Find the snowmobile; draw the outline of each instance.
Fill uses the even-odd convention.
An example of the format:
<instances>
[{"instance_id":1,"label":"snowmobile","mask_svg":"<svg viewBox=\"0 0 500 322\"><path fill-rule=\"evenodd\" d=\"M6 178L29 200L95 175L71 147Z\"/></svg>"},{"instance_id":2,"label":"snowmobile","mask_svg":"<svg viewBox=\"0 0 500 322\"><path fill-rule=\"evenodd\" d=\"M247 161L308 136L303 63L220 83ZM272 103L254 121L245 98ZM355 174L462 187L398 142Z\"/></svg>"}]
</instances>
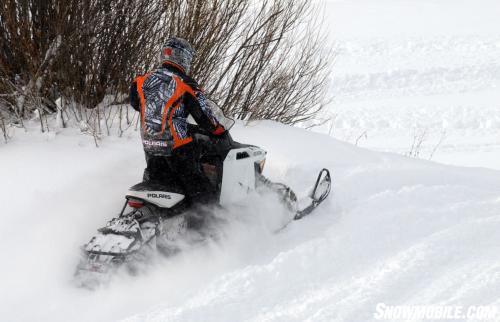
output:
<instances>
[{"instance_id":1,"label":"snowmobile","mask_svg":"<svg viewBox=\"0 0 500 322\"><path fill-rule=\"evenodd\" d=\"M92 289L108 280L114 271L121 267L125 267L133 273L136 264L146 261L151 254L158 253L168 256L177 253L176 240L192 229L199 229L199 223L193 213L190 201L183 193L183 189L172 174L170 182L159 182L145 181L132 186L126 194L124 204L119 215L112 219L91 238L89 242L82 247L82 258L76 270L75 279L78 286ZM256 146L234 142L229 133L230 125L226 125L226 134L219 137L213 136L194 125L190 125L189 129L197 145L201 147L201 165L205 174L216 188L218 195L217 208L238 202L247 197L249 193L263 187L269 188L277 193L288 208L293 212L290 221L301 219L311 213L328 196L331 186L331 178L328 169L321 170L314 186L307 198L309 200L302 209L297 209L299 203L296 195L287 185L271 182L262 175L266 158L266 151ZM213 111L219 118L223 118L220 111Z\"/></svg>"}]
</instances>

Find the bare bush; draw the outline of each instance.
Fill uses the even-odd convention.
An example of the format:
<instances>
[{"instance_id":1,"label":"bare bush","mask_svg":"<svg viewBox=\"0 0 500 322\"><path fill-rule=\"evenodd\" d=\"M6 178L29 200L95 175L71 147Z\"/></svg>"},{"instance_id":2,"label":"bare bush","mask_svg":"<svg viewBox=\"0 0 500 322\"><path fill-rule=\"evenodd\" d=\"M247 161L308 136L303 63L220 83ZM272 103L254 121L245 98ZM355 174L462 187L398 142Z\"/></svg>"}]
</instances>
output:
<instances>
[{"instance_id":1,"label":"bare bush","mask_svg":"<svg viewBox=\"0 0 500 322\"><path fill-rule=\"evenodd\" d=\"M445 140L447 135L447 131L444 129L443 129L438 140L434 146L429 156L428 160L432 160L435 154L439 149Z\"/></svg>"},{"instance_id":2,"label":"bare bush","mask_svg":"<svg viewBox=\"0 0 500 322\"><path fill-rule=\"evenodd\" d=\"M139 68L149 68L151 64L144 63L155 61L148 55L154 51L147 46L158 43L163 32L159 23L162 13L160 5L144 0L86 1L70 0L37 1L6 0L0 7L0 71L2 92L13 95L3 97L12 112L23 119L35 111L43 109L38 102L43 105L44 112L57 112L55 100L60 97L65 97L87 108L95 108L108 93L123 93L127 91L130 80ZM38 99L28 102L28 97Z\"/></svg>"},{"instance_id":3,"label":"bare bush","mask_svg":"<svg viewBox=\"0 0 500 322\"><path fill-rule=\"evenodd\" d=\"M368 131L367 130L363 131L356 139L355 142L355 146L359 146L358 145L361 139L369 140L368 139Z\"/></svg>"},{"instance_id":4,"label":"bare bush","mask_svg":"<svg viewBox=\"0 0 500 322\"><path fill-rule=\"evenodd\" d=\"M427 139L428 133L428 128L421 128L417 127L413 129L413 133L412 137L413 137L410 149L409 150L406 154L408 157L419 158L424 143Z\"/></svg>"},{"instance_id":5,"label":"bare bush","mask_svg":"<svg viewBox=\"0 0 500 322\"><path fill-rule=\"evenodd\" d=\"M172 35L179 35L193 42L199 52L192 72L206 88L212 99L218 103L225 112L242 119L271 119L290 124L301 122L313 118L326 103L324 99L331 56L331 52L323 47L324 35L313 25L313 21L317 16L310 1L292 0L261 1L259 5L251 6L251 2L246 0L230 0L220 3L216 0L206 1L200 0L194 1L194 5L185 6L185 1L166 1L167 16L178 16L180 19L170 20L169 29Z\"/></svg>"},{"instance_id":6,"label":"bare bush","mask_svg":"<svg viewBox=\"0 0 500 322\"><path fill-rule=\"evenodd\" d=\"M20 120L30 117L35 113L40 117L42 130L49 130L43 120L48 114L57 113L64 125L64 117L74 117L79 122L100 125L103 119L108 134L111 115L106 109L109 105L123 103L133 77L155 67L160 46L167 37L174 35L188 39L198 51L191 73L203 85L211 98L218 103L227 114L243 119L270 119L292 124L313 118L323 106L331 53L323 48L323 37L314 24L317 17L310 0L266 0L255 2L248 0L117 0L113 1L97 0L4 0L0 6L0 98L6 111ZM98 109L89 114L98 121L84 120L90 116L82 108ZM101 105L109 95L116 97L115 101L107 101L107 106ZM55 104L60 99L72 108ZM98 128L96 134L101 135L102 129Z\"/></svg>"},{"instance_id":7,"label":"bare bush","mask_svg":"<svg viewBox=\"0 0 500 322\"><path fill-rule=\"evenodd\" d=\"M8 139L9 139L7 131L7 127L5 123L4 117L1 110L0 111L0 129L2 132L2 133L5 143L7 143Z\"/></svg>"}]
</instances>

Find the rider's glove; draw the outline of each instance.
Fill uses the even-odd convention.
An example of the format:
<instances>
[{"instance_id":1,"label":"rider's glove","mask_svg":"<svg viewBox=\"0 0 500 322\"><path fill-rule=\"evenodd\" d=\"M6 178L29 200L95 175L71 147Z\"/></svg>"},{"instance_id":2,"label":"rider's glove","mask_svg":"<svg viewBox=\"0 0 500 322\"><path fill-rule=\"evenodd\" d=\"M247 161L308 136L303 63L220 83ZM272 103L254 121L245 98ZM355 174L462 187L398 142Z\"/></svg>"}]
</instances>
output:
<instances>
[{"instance_id":1,"label":"rider's glove","mask_svg":"<svg viewBox=\"0 0 500 322\"><path fill-rule=\"evenodd\" d=\"M214 131L212 133L213 135L217 135L217 136L221 135L225 133L225 129L222 125L218 125Z\"/></svg>"}]
</instances>

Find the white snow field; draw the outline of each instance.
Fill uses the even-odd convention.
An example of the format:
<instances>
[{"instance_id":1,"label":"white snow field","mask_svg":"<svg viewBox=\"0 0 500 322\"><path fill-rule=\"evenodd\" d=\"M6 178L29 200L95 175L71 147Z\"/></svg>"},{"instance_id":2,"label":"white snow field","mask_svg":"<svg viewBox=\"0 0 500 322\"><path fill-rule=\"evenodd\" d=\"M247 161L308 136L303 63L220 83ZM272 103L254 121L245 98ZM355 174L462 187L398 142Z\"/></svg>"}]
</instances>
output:
<instances>
[{"instance_id":1,"label":"white snow field","mask_svg":"<svg viewBox=\"0 0 500 322\"><path fill-rule=\"evenodd\" d=\"M119 212L125 190L140 179L144 162L138 135L132 131L123 138L106 138L98 149L91 138L66 129L55 135L40 136L34 129L27 134L18 133L10 144L0 146L2 218L0 226L0 250L3 258L0 267L0 315L4 321L205 321L372 321L377 303L423 305L500 305L499 289L500 281L500 171L448 166L389 153L373 152L338 141L328 136L264 121L247 127L239 125L232 131L236 140L261 146L269 152L265 172L270 178L288 183L298 192L305 192L322 166L331 169L334 181L332 195L314 214L290 225L278 234L273 233L282 211L273 198L250 197L246 207L229 209L230 224L220 227L221 239L167 260L159 259L140 276L119 276L109 285L93 292L76 288L71 282L78 255L78 246L88 241L97 228Z\"/></svg>"},{"instance_id":2,"label":"white snow field","mask_svg":"<svg viewBox=\"0 0 500 322\"><path fill-rule=\"evenodd\" d=\"M500 1L494 0L338 0L324 3L330 38L335 44L336 54L332 84L333 103L328 114L333 120L316 131L329 133L339 139L373 149L408 154L415 140L422 143L419 149L420 157L455 165L478 166L500 169Z\"/></svg>"},{"instance_id":3,"label":"white snow field","mask_svg":"<svg viewBox=\"0 0 500 322\"><path fill-rule=\"evenodd\" d=\"M327 0L323 12L337 53L332 81L333 102L327 114L333 121L313 130L331 135L314 133L269 122L237 127L232 131L236 140L261 146L269 152L264 173L272 179L290 184L297 192L304 193L322 167L331 169L334 182L331 197L311 216L292 224L278 234L272 233L285 214L272 197L250 196L246 206L228 209L229 224L220 227L220 239L168 259L157 259L138 276L119 275L107 286L92 292L73 287L72 275L79 258L79 247L121 209L125 190L141 179L144 160L138 133L130 130L123 138L105 137L98 149L91 138L71 129L41 135L34 125L26 134L19 131L8 144L0 144L0 200L2 207L0 226L0 321L330 321L373 322L377 304L398 305L491 305L500 308L500 0ZM447 165L402 156L411 152L425 159L451 164ZM410 151L414 140L422 145ZM479 321L465 318L457 321Z\"/></svg>"}]
</instances>

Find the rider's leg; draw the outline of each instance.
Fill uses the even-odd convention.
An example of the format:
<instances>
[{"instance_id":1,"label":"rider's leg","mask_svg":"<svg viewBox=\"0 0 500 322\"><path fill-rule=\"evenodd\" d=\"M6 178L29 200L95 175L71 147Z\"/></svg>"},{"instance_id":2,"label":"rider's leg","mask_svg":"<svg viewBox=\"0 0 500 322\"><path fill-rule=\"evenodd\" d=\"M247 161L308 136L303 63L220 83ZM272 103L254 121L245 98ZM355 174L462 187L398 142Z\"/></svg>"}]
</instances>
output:
<instances>
[{"instance_id":1,"label":"rider's leg","mask_svg":"<svg viewBox=\"0 0 500 322\"><path fill-rule=\"evenodd\" d=\"M162 183L168 182L170 174L169 161L169 157L161 156L157 156L146 153L145 158L146 156L146 162L147 166L144 170L143 181L152 181Z\"/></svg>"},{"instance_id":2,"label":"rider's leg","mask_svg":"<svg viewBox=\"0 0 500 322\"><path fill-rule=\"evenodd\" d=\"M193 204L200 204L204 205L216 200L216 189L204 173L203 173L201 165L199 161L199 156L197 152L197 148L194 143L190 143L174 150L173 157L171 163L175 171L177 177L182 183L187 195Z\"/></svg>"},{"instance_id":3,"label":"rider's leg","mask_svg":"<svg viewBox=\"0 0 500 322\"><path fill-rule=\"evenodd\" d=\"M200 163L198 150L195 144L191 143L174 150L174 154L171 163L177 178L182 184L189 201L191 202L191 208L186 217L189 229L197 229L204 227L207 217L210 212L206 206L214 203L217 199L217 194L216 189L204 173Z\"/></svg>"}]
</instances>

